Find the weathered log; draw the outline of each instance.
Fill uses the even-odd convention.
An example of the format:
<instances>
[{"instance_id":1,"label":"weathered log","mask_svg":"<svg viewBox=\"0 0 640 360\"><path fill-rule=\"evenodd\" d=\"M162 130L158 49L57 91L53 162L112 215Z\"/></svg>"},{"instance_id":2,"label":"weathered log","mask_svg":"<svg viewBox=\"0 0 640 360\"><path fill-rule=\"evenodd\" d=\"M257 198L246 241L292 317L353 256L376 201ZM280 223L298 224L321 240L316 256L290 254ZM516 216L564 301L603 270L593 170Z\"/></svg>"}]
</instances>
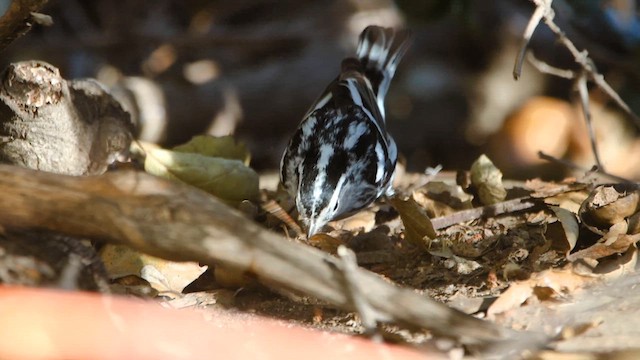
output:
<instances>
[{"instance_id":1,"label":"weathered log","mask_svg":"<svg viewBox=\"0 0 640 360\"><path fill-rule=\"evenodd\" d=\"M339 259L309 246L292 242L255 224L240 213L205 193L189 186L160 179L144 173L128 171L113 172L97 177L73 177L35 171L12 166L0 165L0 224L6 227L37 229L125 244L146 253L172 260L188 260L231 267L252 275L266 284L280 286L307 294L347 310L355 310L344 284ZM400 288L363 269L356 269L354 276L364 291L363 296L381 320L402 323L429 329L435 333L458 338L467 343L483 343L503 339L506 334L493 324L472 317L407 289Z\"/></svg>"},{"instance_id":2,"label":"weathered log","mask_svg":"<svg viewBox=\"0 0 640 360\"><path fill-rule=\"evenodd\" d=\"M103 86L94 80L84 79L68 81L61 77L58 68L46 63L35 61L27 61L11 64L2 74L0 93L0 161L34 169L72 175L95 175L103 173L119 154L128 150L133 130L129 116Z\"/></svg>"}]
</instances>

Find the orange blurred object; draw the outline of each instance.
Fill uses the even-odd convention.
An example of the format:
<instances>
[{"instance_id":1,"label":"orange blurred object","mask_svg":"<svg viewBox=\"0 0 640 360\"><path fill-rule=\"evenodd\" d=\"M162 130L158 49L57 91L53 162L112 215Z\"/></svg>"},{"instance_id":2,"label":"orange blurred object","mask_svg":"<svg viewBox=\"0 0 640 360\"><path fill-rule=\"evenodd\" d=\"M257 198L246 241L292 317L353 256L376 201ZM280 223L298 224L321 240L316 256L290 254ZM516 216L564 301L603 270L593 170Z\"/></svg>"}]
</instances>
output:
<instances>
[{"instance_id":1,"label":"orange blurred object","mask_svg":"<svg viewBox=\"0 0 640 360\"><path fill-rule=\"evenodd\" d=\"M557 159L565 159L586 170L592 167L595 163L588 132L582 111L579 107L563 100L543 96L531 98L506 119L501 129L490 138L488 155L507 177L547 177L561 178L567 175L571 169L542 160L538 156L539 150ZM640 142L635 136L635 130L619 110L608 108L596 98L592 98L589 104L600 157L606 170L616 175L634 179L640 178L640 158L627 156L640 150Z\"/></svg>"},{"instance_id":2,"label":"orange blurred object","mask_svg":"<svg viewBox=\"0 0 640 360\"><path fill-rule=\"evenodd\" d=\"M573 124L578 119L574 110L570 104L565 101L548 97L537 97L531 99L506 119L502 128L492 139L492 158L500 164L506 164L510 166L517 167L537 165L546 162L538 158L538 152L541 151L557 158L563 157L569 146Z\"/></svg>"},{"instance_id":3,"label":"orange blurred object","mask_svg":"<svg viewBox=\"0 0 640 360\"><path fill-rule=\"evenodd\" d=\"M440 355L420 352L397 346L374 343L365 339L307 329L276 321L249 315L231 315L215 310L198 311L187 309L180 310L166 309L155 302L98 294L40 289L8 287L0 287L0 358L5 359L253 359L287 359L291 358L320 359L424 359L444 358Z\"/></svg>"}]
</instances>

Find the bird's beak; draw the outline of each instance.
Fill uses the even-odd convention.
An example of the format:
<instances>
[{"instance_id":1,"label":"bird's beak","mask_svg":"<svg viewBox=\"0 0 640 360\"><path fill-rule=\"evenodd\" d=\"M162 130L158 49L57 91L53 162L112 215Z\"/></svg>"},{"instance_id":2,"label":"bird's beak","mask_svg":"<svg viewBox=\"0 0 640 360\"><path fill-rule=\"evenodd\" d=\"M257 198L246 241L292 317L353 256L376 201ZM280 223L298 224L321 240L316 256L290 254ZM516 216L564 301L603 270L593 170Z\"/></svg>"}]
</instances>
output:
<instances>
[{"instance_id":1,"label":"bird's beak","mask_svg":"<svg viewBox=\"0 0 640 360\"><path fill-rule=\"evenodd\" d=\"M323 224L316 223L314 220L310 220L308 223L307 232L307 238L309 238L321 230Z\"/></svg>"}]
</instances>

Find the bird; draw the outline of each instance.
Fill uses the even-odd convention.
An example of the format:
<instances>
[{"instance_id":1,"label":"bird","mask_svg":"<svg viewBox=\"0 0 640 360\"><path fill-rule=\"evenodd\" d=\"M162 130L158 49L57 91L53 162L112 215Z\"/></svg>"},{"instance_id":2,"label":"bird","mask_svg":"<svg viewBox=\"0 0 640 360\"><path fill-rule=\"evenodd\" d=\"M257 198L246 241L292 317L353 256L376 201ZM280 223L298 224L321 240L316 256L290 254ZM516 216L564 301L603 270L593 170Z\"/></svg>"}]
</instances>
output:
<instances>
[{"instance_id":1,"label":"bird","mask_svg":"<svg viewBox=\"0 0 640 360\"><path fill-rule=\"evenodd\" d=\"M408 49L410 36L409 31L370 25L364 29L360 35L355 57L347 57L342 61L340 74L331 82L306 113L284 151L280 165L280 182L295 201L296 208L309 237L319 232L328 222L345 218L368 206L383 195L389 196L393 194L392 184L398 155L395 141L386 129L384 100L399 62Z\"/></svg>"}]
</instances>

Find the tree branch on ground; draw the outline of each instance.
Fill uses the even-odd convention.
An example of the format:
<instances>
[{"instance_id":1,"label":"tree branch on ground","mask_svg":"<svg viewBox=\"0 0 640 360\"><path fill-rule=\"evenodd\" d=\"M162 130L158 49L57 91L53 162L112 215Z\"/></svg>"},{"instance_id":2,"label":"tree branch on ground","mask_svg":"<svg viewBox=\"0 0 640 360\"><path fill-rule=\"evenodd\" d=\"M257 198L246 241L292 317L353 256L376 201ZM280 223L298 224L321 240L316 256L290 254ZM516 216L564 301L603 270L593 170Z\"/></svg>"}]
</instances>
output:
<instances>
[{"instance_id":1,"label":"tree branch on ground","mask_svg":"<svg viewBox=\"0 0 640 360\"><path fill-rule=\"evenodd\" d=\"M6 227L37 229L124 244L148 254L176 261L198 261L203 264L221 266L237 269L255 277L265 284L298 291L347 310L357 310L343 284L343 261L312 247L289 241L254 224L240 213L207 194L193 187L157 178L146 173L127 171L112 172L99 177L74 177L35 171L12 166L0 165L0 193L4 194L0 207L0 223ZM426 328L437 334L458 338L467 343L487 343L508 338L511 332L453 309L409 289L400 288L361 268L357 268L349 273L365 292L361 292L362 299L377 313L391 322Z\"/></svg>"}]
</instances>

